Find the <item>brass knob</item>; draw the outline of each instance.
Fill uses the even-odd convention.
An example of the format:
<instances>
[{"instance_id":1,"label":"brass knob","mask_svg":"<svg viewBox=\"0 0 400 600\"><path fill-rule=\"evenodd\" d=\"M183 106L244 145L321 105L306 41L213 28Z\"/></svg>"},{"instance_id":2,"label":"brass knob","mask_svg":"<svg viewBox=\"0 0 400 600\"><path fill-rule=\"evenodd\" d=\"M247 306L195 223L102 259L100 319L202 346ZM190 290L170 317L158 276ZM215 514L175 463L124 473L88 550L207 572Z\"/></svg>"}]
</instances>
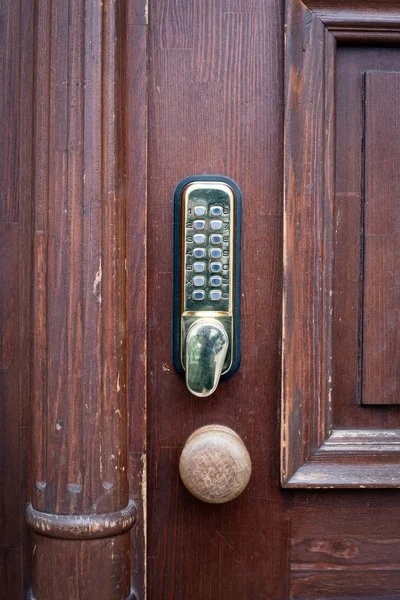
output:
<instances>
[{"instance_id":1,"label":"brass knob","mask_svg":"<svg viewBox=\"0 0 400 600\"><path fill-rule=\"evenodd\" d=\"M232 500L241 494L248 484L251 474L251 459L244 443L236 432L225 426L213 424L202 427L193 432L186 442L181 454L179 468L182 481L189 492L197 498L205 502L218 504Z\"/></svg>"}]
</instances>

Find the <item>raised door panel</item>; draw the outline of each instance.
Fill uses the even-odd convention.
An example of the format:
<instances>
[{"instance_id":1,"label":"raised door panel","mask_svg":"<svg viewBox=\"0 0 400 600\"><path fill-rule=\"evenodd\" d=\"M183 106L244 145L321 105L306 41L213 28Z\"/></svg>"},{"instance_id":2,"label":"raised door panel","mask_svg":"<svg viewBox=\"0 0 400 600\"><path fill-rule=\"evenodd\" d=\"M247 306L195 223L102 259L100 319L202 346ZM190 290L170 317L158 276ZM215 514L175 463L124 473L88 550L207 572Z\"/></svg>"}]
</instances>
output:
<instances>
[{"instance_id":1,"label":"raised door panel","mask_svg":"<svg viewBox=\"0 0 400 600\"><path fill-rule=\"evenodd\" d=\"M304 3L294 0L287 4L285 139L285 185L283 350L281 472L283 485L290 487L396 487L400 485L399 420L395 407L400 401L398 390L400 372L397 367L399 295L397 217L399 136L398 81L400 67L400 53L394 42L400 39L400 12L389 3L358 5L354 8L350 3Z\"/></svg>"}]
</instances>

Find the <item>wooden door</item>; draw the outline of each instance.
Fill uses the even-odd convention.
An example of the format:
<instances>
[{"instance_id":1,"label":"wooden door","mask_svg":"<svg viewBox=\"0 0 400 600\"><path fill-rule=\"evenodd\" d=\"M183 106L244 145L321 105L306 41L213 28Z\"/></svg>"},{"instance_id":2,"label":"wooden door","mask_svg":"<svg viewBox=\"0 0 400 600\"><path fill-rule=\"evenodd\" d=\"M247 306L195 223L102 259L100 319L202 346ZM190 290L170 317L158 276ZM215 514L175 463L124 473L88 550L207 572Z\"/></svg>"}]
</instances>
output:
<instances>
[{"instance_id":1,"label":"wooden door","mask_svg":"<svg viewBox=\"0 0 400 600\"><path fill-rule=\"evenodd\" d=\"M0 313L1 364L0 463L1 490L0 599L61 600L223 600L390 600L400 598L400 504L399 323L400 3L396 0L358 2L349 0L153 0L70 0L0 1L1 110ZM212 397L200 399L190 394L172 361L173 279L173 193L185 176L209 174L228 176L240 186L243 199L241 267L241 366L235 375L220 383ZM229 504L208 504L193 498L179 479L179 456L189 435L200 426L217 423L231 428L243 439L252 460L252 475L246 490Z\"/></svg>"}]
</instances>

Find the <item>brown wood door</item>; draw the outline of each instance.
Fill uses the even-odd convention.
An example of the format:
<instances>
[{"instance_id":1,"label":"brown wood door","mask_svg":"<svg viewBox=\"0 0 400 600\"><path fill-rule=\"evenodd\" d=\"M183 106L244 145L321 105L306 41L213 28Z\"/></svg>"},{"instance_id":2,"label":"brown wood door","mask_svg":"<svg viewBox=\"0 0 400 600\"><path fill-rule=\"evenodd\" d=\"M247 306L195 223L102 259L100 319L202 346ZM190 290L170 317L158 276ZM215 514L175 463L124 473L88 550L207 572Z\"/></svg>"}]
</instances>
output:
<instances>
[{"instance_id":1,"label":"brown wood door","mask_svg":"<svg viewBox=\"0 0 400 600\"><path fill-rule=\"evenodd\" d=\"M400 84L400 3L396 1L306 0L150 0L81 0L0 1L1 110L0 313L0 478L0 599L62 600L384 600L400 599L400 411L399 312ZM229 176L240 186L243 198L241 268L241 367L208 398L192 396L172 361L173 279L173 193L184 176L209 174ZM243 439L252 460L250 484L236 500L220 505L201 502L189 493L179 478L179 457L188 437L199 427L211 424L227 425Z\"/></svg>"}]
</instances>

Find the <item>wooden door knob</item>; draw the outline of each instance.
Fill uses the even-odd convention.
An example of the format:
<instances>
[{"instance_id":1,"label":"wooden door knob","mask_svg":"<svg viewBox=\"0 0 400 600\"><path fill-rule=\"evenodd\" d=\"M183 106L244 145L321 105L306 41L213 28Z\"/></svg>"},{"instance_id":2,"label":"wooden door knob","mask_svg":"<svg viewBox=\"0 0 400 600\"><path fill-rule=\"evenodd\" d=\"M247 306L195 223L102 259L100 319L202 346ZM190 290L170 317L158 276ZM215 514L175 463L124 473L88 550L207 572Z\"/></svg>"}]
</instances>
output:
<instances>
[{"instance_id":1,"label":"wooden door knob","mask_svg":"<svg viewBox=\"0 0 400 600\"><path fill-rule=\"evenodd\" d=\"M248 484L251 474L251 459L244 443L236 432L225 426L213 424L202 427L193 432L186 442L181 454L179 468L182 481L189 492L197 498L208 503L223 503L232 500L241 494Z\"/></svg>"}]
</instances>

